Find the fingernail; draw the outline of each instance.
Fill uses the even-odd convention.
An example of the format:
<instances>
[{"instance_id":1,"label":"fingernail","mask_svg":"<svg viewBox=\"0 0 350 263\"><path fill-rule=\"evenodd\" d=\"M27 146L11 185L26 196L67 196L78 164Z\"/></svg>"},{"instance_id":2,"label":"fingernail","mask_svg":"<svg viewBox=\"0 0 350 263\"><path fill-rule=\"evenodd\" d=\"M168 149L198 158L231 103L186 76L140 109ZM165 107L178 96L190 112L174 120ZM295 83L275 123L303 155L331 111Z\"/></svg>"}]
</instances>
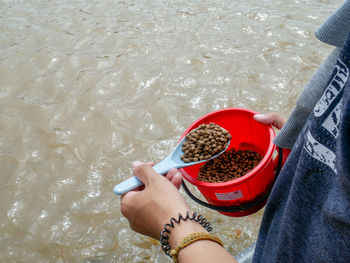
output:
<instances>
[{"instance_id":1,"label":"fingernail","mask_svg":"<svg viewBox=\"0 0 350 263\"><path fill-rule=\"evenodd\" d=\"M266 115L264 114L257 114L252 117L256 120L262 120L266 118Z\"/></svg>"},{"instance_id":2,"label":"fingernail","mask_svg":"<svg viewBox=\"0 0 350 263\"><path fill-rule=\"evenodd\" d=\"M143 164L143 162L137 160L132 163L132 164L134 168L135 168Z\"/></svg>"}]
</instances>

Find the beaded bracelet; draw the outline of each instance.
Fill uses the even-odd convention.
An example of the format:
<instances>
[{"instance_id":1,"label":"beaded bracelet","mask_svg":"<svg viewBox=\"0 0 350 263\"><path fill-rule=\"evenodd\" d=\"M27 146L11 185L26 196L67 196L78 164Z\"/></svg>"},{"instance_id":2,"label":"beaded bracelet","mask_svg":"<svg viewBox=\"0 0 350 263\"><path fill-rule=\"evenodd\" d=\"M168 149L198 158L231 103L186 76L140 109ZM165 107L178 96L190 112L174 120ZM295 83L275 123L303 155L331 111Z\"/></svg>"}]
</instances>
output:
<instances>
[{"instance_id":1,"label":"beaded bracelet","mask_svg":"<svg viewBox=\"0 0 350 263\"><path fill-rule=\"evenodd\" d=\"M196 232L198 233L194 233L190 234L181 240L178 244L176 248L171 250L170 253L174 261L174 263L178 263L178 261L177 257L180 250L197 241L202 240L209 240L213 241L217 243L223 247L224 246L222 242L219 238L212 234L204 232Z\"/></svg>"},{"instance_id":2,"label":"beaded bracelet","mask_svg":"<svg viewBox=\"0 0 350 263\"><path fill-rule=\"evenodd\" d=\"M195 211L191 217L189 214L189 210L188 212L187 210L185 218L179 212L178 216L178 220L172 217L170 220L170 224L165 224L161 234L160 242L163 250L165 254L172 258L170 254L170 250L171 250L168 239L170 238L168 237L170 236L166 235L171 233L170 228L174 228L174 223L180 223L181 220L186 221L186 220L190 220L196 222L198 222L203 228L209 232L211 232L212 228L206 218L202 217L202 215L198 215Z\"/></svg>"}]
</instances>

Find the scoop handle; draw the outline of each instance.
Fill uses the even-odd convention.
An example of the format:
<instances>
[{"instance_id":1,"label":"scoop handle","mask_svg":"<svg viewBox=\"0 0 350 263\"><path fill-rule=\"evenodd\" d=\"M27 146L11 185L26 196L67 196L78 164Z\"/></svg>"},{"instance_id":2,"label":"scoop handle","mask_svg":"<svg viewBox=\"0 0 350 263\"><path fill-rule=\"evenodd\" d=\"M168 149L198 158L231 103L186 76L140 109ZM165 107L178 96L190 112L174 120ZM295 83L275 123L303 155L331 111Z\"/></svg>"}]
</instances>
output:
<instances>
[{"instance_id":1,"label":"scoop handle","mask_svg":"<svg viewBox=\"0 0 350 263\"><path fill-rule=\"evenodd\" d=\"M115 186L113 190L115 194L120 195L127 193L128 192L144 184L135 176L132 177ZM153 168L156 172L160 174L164 174L174 167L177 168L180 166L173 162L172 162L170 157L168 157L163 160L157 164L153 166Z\"/></svg>"},{"instance_id":2,"label":"scoop handle","mask_svg":"<svg viewBox=\"0 0 350 263\"><path fill-rule=\"evenodd\" d=\"M135 176L133 176L128 179L116 185L113 190L115 194L120 195L124 194L144 184Z\"/></svg>"}]
</instances>

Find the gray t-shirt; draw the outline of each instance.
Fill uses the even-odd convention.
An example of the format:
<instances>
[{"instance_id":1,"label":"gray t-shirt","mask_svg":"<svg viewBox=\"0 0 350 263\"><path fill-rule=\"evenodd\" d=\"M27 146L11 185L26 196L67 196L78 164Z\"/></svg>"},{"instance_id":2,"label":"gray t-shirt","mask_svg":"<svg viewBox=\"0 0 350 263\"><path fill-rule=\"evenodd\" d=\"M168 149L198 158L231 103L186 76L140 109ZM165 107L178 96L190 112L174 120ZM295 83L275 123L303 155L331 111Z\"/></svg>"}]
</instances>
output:
<instances>
[{"instance_id":1,"label":"gray t-shirt","mask_svg":"<svg viewBox=\"0 0 350 263\"><path fill-rule=\"evenodd\" d=\"M266 205L253 258L253 263L295 262L320 263L337 262L346 263L350 262L350 119L350 28L347 39L333 67L329 72L330 76L324 87L315 86L315 90L311 88L303 92L298 100L295 114L299 111L312 109L305 122L289 156L274 185ZM308 100L317 101L314 106L307 104ZM348 7L346 15L349 15L349 0L343 7ZM318 99L311 97L320 95ZM338 17L339 21L345 22ZM336 40L342 39L337 36ZM350 24L349 19L346 25Z\"/></svg>"}]
</instances>

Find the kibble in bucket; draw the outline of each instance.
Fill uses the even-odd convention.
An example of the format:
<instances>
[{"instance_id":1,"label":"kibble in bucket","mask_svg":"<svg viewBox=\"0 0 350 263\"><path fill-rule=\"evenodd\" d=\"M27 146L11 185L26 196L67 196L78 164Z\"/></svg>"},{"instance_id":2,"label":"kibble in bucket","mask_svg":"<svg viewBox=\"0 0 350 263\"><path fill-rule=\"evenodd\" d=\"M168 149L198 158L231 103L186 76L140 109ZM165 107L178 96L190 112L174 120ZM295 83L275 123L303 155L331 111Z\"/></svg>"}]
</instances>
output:
<instances>
[{"instance_id":1,"label":"kibble in bucket","mask_svg":"<svg viewBox=\"0 0 350 263\"><path fill-rule=\"evenodd\" d=\"M250 171L262 160L262 156L260 154L250 150L244 150L240 149L237 151L234 149L230 149L232 150L227 151L221 155L207 162L201 166L197 179L201 181L212 183L216 183L229 181L240 177L246 174Z\"/></svg>"}]
</instances>

